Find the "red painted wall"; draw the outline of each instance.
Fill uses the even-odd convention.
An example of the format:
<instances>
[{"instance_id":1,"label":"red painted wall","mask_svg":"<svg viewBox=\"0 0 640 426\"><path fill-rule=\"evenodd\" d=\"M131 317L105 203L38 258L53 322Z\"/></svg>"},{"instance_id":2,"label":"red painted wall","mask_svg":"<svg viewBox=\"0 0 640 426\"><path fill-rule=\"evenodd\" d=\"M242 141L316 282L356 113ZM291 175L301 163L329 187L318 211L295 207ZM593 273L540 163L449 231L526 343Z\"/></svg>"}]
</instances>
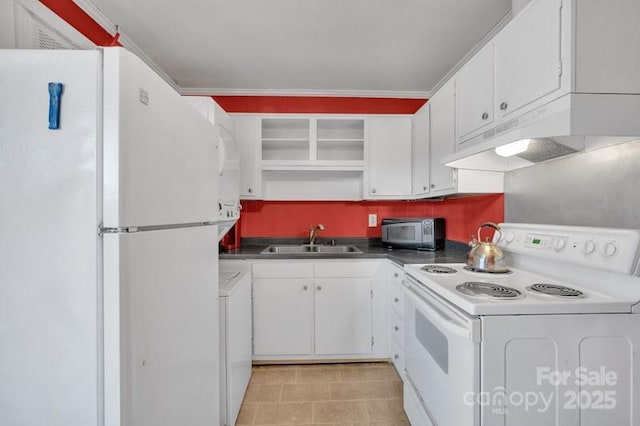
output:
<instances>
[{"instance_id":1,"label":"red painted wall","mask_svg":"<svg viewBox=\"0 0 640 426\"><path fill-rule=\"evenodd\" d=\"M111 35L71 0L40 0L41 3L50 9L91 41L98 46L121 46L117 41L117 37Z\"/></svg>"},{"instance_id":2,"label":"red painted wall","mask_svg":"<svg viewBox=\"0 0 640 426\"><path fill-rule=\"evenodd\" d=\"M281 201L244 201L240 227L241 237L304 237L308 235L310 222L314 224L323 223L326 229L321 233L321 237L381 237L380 223L382 218L389 217L445 217L446 223L447 239L465 242L469 241L470 236L476 232L479 225L484 221L502 222L504 218L504 194L492 194L448 199L440 201L365 201L355 202L333 201L328 202L318 201L303 201L297 202ZM367 226L368 214L378 214L378 226L372 229Z\"/></svg>"},{"instance_id":3,"label":"red painted wall","mask_svg":"<svg viewBox=\"0 0 640 426\"><path fill-rule=\"evenodd\" d=\"M424 99L389 98L346 97L296 96L235 96L217 95L211 97L226 111L232 113L320 113L367 114L413 114L428 100Z\"/></svg>"}]
</instances>

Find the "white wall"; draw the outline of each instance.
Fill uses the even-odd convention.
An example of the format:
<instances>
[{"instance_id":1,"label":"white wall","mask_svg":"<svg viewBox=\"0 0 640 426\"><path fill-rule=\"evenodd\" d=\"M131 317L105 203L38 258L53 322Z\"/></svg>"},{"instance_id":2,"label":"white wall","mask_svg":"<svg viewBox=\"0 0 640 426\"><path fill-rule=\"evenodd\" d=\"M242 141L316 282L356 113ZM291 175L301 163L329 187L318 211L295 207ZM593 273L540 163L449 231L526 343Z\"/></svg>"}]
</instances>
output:
<instances>
[{"instance_id":1,"label":"white wall","mask_svg":"<svg viewBox=\"0 0 640 426\"><path fill-rule=\"evenodd\" d=\"M640 229L640 140L635 141L565 158L518 170L505 174L505 220L509 222L522 222L552 224L615 227Z\"/></svg>"},{"instance_id":2,"label":"white wall","mask_svg":"<svg viewBox=\"0 0 640 426\"><path fill-rule=\"evenodd\" d=\"M0 48L15 48L15 27L14 23L15 11L14 0L0 0Z\"/></svg>"}]
</instances>

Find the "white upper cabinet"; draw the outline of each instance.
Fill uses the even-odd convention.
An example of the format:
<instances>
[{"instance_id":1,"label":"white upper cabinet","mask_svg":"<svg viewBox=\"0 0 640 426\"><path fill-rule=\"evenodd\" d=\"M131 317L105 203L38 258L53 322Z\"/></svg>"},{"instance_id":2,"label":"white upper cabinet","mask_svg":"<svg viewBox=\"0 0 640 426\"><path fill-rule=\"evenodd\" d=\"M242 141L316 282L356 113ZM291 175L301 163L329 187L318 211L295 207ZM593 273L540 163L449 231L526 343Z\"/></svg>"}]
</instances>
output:
<instances>
[{"instance_id":1,"label":"white upper cabinet","mask_svg":"<svg viewBox=\"0 0 640 426\"><path fill-rule=\"evenodd\" d=\"M509 25L495 37L495 106L500 115L505 117L518 111L523 107L561 88L562 62L561 45L562 41L561 30L562 0L539 0L534 2L527 8L513 19Z\"/></svg>"},{"instance_id":2,"label":"white upper cabinet","mask_svg":"<svg viewBox=\"0 0 640 426\"><path fill-rule=\"evenodd\" d=\"M411 116L376 116L369 118L369 143L368 162L365 172L365 198L371 199L382 198L399 198L411 196L411 149L412 127Z\"/></svg>"},{"instance_id":3,"label":"white upper cabinet","mask_svg":"<svg viewBox=\"0 0 640 426\"><path fill-rule=\"evenodd\" d=\"M493 44L489 44L466 64L455 77L456 93L455 103L456 119L456 134L458 143L462 143L471 133L492 123L494 119L494 49Z\"/></svg>"},{"instance_id":4,"label":"white upper cabinet","mask_svg":"<svg viewBox=\"0 0 640 426\"><path fill-rule=\"evenodd\" d=\"M430 188L429 197L438 197L455 194L492 193L499 193L504 191L504 183L503 173L498 172L467 170L461 170L442 165L442 159L454 152L455 143L456 99L454 79L451 79L434 94L427 104L430 110L430 149L429 156L430 178Z\"/></svg>"},{"instance_id":5,"label":"white upper cabinet","mask_svg":"<svg viewBox=\"0 0 640 426\"><path fill-rule=\"evenodd\" d=\"M430 138L430 109L428 104L425 104L416 112L413 118L412 137L411 171L412 175L412 195L416 197L428 196L430 189L430 158L429 154Z\"/></svg>"},{"instance_id":6,"label":"white upper cabinet","mask_svg":"<svg viewBox=\"0 0 640 426\"><path fill-rule=\"evenodd\" d=\"M431 196L441 192L450 192L454 189L455 183L455 169L445 166L441 162L442 158L454 152L455 140L455 105L454 80L452 79L443 86L432 97L427 104L430 108L430 128L431 132L430 143L430 180Z\"/></svg>"},{"instance_id":7,"label":"white upper cabinet","mask_svg":"<svg viewBox=\"0 0 640 426\"><path fill-rule=\"evenodd\" d=\"M241 115L234 115L233 119L235 126L240 158L240 199L262 199L262 187L260 165L260 120L257 116Z\"/></svg>"}]
</instances>

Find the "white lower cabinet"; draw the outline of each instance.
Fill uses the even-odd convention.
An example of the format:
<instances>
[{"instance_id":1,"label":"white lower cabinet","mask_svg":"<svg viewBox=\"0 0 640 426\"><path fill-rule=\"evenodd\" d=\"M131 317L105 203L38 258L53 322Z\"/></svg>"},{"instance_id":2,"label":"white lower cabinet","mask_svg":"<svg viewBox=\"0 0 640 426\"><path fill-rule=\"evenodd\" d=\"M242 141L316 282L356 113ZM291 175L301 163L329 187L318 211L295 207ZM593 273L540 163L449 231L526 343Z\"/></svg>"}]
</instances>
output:
<instances>
[{"instance_id":1,"label":"white lower cabinet","mask_svg":"<svg viewBox=\"0 0 640 426\"><path fill-rule=\"evenodd\" d=\"M256 261L253 265L253 284L254 360L259 361L285 360L378 359L388 358L386 315L387 294L373 278L383 261L365 260L335 260L318 261L296 260Z\"/></svg>"},{"instance_id":2,"label":"white lower cabinet","mask_svg":"<svg viewBox=\"0 0 640 426\"><path fill-rule=\"evenodd\" d=\"M313 334L314 320L313 313L314 305L313 289L310 279L290 278L281 279L254 279L253 285L254 355L304 355L313 352Z\"/></svg>"},{"instance_id":3,"label":"white lower cabinet","mask_svg":"<svg viewBox=\"0 0 640 426\"><path fill-rule=\"evenodd\" d=\"M318 280L315 284L315 353L319 355L346 354L370 354L372 350L372 312L371 279L365 278L350 278L344 279L335 278Z\"/></svg>"}]
</instances>

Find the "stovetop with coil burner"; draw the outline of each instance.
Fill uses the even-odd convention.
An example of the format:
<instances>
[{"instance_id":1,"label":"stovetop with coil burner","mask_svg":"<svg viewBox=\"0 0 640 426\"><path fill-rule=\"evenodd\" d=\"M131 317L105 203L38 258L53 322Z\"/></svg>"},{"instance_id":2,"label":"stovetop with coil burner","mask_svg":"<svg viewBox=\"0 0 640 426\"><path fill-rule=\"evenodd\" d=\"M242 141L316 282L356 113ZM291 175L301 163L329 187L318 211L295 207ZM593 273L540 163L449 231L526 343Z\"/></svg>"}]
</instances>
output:
<instances>
[{"instance_id":1,"label":"stovetop with coil burner","mask_svg":"<svg viewBox=\"0 0 640 426\"><path fill-rule=\"evenodd\" d=\"M494 242L503 250L509 272L500 274L472 271L463 263L405 265L405 270L409 276L409 286L433 296L439 297L473 315L515 315L526 314L619 313L640 312L640 230L509 223L502 223L501 232L494 235Z\"/></svg>"},{"instance_id":2,"label":"stovetop with coil burner","mask_svg":"<svg viewBox=\"0 0 640 426\"><path fill-rule=\"evenodd\" d=\"M606 292L594 289L586 289L576 284L564 282L547 276L511 267L508 274L496 274L470 271L465 264L449 264L405 265L405 270L412 279L412 282L428 292L434 293L473 315L548 314L579 313L602 313L629 312L631 301Z\"/></svg>"}]
</instances>

